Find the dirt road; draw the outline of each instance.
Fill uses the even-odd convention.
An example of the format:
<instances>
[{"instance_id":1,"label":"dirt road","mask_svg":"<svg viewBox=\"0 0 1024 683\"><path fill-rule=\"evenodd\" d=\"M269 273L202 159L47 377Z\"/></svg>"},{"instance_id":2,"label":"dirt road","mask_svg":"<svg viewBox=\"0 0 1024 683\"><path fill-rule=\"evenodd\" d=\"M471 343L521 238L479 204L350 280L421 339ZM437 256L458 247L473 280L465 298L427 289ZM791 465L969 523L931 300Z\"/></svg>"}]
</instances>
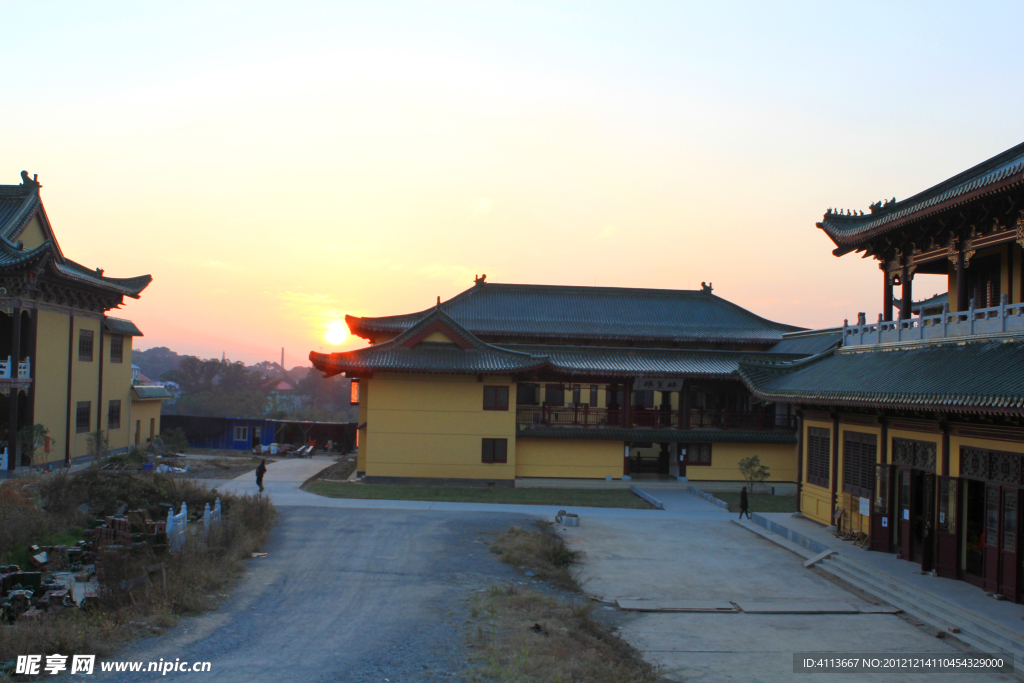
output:
<instances>
[{"instance_id":1,"label":"dirt road","mask_svg":"<svg viewBox=\"0 0 1024 683\"><path fill-rule=\"evenodd\" d=\"M468 615L465 597L495 581L521 578L517 572L496 560L480 536L524 521L517 515L304 508L284 508L268 548L269 557L250 561L248 573L218 611L185 621L162 637L142 640L117 655L118 660L150 661L165 660L211 661L211 673L171 673L170 677L224 681L344 681L348 683L395 681L448 681L466 667L463 632ZM152 673L100 674L97 667L96 678L107 681L156 681Z\"/></svg>"}]
</instances>

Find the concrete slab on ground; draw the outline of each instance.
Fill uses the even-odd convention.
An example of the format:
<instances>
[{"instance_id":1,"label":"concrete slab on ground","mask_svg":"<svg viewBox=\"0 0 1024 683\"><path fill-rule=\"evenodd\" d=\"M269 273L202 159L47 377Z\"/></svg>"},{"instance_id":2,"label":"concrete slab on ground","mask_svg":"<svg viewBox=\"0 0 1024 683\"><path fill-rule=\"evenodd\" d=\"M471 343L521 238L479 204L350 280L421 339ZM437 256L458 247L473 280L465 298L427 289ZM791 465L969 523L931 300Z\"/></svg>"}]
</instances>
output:
<instances>
[{"instance_id":1,"label":"concrete slab on ground","mask_svg":"<svg viewBox=\"0 0 1024 683\"><path fill-rule=\"evenodd\" d=\"M587 553L581 574L584 590L607 600L700 601L754 605L767 602L804 608L812 602L830 605L847 605L842 614L828 613L621 611L620 635L644 653L645 659L663 667L668 681L751 681L773 683L793 680L793 654L797 652L844 653L930 653L961 656L967 650L952 638L941 639L861 595L848 591L820 569L802 567L803 558L724 519L688 518L679 513L679 517L643 521L596 517L580 527L561 531L573 548ZM843 681L920 682L919 674L847 674ZM977 674L971 681L1016 681L1010 674ZM833 674L801 674L800 681L835 683ZM929 680L965 680L962 674L928 676Z\"/></svg>"},{"instance_id":2,"label":"concrete slab on ground","mask_svg":"<svg viewBox=\"0 0 1024 683\"><path fill-rule=\"evenodd\" d=\"M765 601L751 601L745 600L736 603L743 612L750 614L854 614L862 612L859 607L849 603L840 601L807 601L791 599L787 600Z\"/></svg>"},{"instance_id":3,"label":"concrete slab on ground","mask_svg":"<svg viewBox=\"0 0 1024 683\"><path fill-rule=\"evenodd\" d=\"M721 601L679 600L634 600L623 598L618 598L616 603L620 609L628 611L649 612L736 612L737 608L731 602Z\"/></svg>"}]
</instances>

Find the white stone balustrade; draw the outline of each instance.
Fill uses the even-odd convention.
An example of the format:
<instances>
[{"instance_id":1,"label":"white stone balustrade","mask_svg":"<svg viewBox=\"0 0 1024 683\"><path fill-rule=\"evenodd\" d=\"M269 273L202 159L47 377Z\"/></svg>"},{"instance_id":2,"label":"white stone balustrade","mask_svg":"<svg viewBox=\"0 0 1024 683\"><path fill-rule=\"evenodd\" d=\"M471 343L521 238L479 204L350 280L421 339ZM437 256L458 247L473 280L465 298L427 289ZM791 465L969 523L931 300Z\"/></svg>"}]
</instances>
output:
<instances>
[{"instance_id":1,"label":"white stone balustrade","mask_svg":"<svg viewBox=\"0 0 1024 683\"><path fill-rule=\"evenodd\" d=\"M844 320L842 344L846 347L907 341L938 339L1007 332L1024 332L1024 304L1007 304L1007 294L1002 294L999 307L975 309L973 304L965 311L951 313L945 303L941 314L884 322L880 313L878 322L867 324L864 314L860 314L856 325L851 325Z\"/></svg>"},{"instance_id":2,"label":"white stone balustrade","mask_svg":"<svg viewBox=\"0 0 1024 683\"><path fill-rule=\"evenodd\" d=\"M31 375L31 361L29 357L18 363L17 379L29 379ZM12 379L11 369L12 360L9 355L5 361L0 361L0 379Z\"/></svg>"}]
</instances>

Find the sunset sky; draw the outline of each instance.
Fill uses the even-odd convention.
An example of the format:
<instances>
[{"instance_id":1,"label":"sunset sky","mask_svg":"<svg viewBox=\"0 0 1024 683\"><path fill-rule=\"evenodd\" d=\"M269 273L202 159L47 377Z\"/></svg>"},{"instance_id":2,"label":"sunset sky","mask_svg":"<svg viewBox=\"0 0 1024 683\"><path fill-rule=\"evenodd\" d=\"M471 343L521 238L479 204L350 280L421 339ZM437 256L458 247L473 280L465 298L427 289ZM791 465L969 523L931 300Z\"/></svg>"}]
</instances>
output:
<instances>
[{"instance_id":1,"label":"sunset sky","mask_svg":"<svg viewBox=\"0 0 1024 683\"><path fill-rule=\"evenodd\" d=\"M327 342L345 315L388 315L421 310L468 287L478 272L497 282L695 289L710 280L717 294L776 321L811 327L835 326L865 310L871 319L881 310L881 275L875 262L831 256L831 242L813 225L830 206L863 209L880 198L904 198L1024 140L1020 38L1023 4L550 2L380 2L11 3L4 7L4 94L0 101L0 183L17 184L22 169L39 174L45 205L66 256L116 277L152 273L154 284L114 316L131 317L145 333L135 348L167 346L183 354L275 361L286 346L286 365L306 365L309 351L354 348L363 341ZM918 298L944 289L936 275L914 280Z\"/></svg>"}]
</instances>

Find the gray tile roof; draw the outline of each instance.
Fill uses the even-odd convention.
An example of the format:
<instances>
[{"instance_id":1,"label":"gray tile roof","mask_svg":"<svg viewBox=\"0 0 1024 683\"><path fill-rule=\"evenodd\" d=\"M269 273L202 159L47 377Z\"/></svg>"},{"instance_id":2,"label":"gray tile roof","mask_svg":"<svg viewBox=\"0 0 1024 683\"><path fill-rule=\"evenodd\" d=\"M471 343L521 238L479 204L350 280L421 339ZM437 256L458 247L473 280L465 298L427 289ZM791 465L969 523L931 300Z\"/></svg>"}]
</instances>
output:
<instances>
[{"instance_id":1,"label":"gray tile roof","mask_svg":"<svg viewBox=\"0 0 1024 683\"><path fill-rule=\"evenodd\" d=\"M141 400L170 399L171 395L165 387L152 385L133 385L132 389L136 399Z\"/></svg>"},{"instance_id":2,"label":"gray tile roof","mask_svg":"<svg viewBox=\"0 0 1024 683\"><path fill-rule=\"evenodd\" d=\"M105 317L105 325L108 331L129 336L144 336L142 332L132 321L113 317Z\"/></svg>"},{"instance_id":3,"label":"gray tile roof","mask_svg":"<svg viewBox=\"0 0 1024 683\"><path fill-rule=\"evenodd\" d=\"M547 359L526 353L511 351L487 344L479 340L439 309L434 310L415 325L390 341L354 351L327 354L311 352L309 358L314 367L330 376L344 372L352 374L380 371L462 374L503 374L533 370L544 366ZM443 323L468 343L469 348L463 348L455 344L422 341L411 347L404 345L437 322Z\"/></svg>"},{"instance_id":4,"label":"gray tile roof","mask_svg":"<svg viewBox=\"0 0 1024 683\"><path fill-rule=\"evenodd\" d=\"M782 340L768 351L773 354L789 354L805 356L818 354L842 342L843 332L842 328L832 328L827 329L785 334Z\"/></svg>"},{"instance_id":5,"label":"gray tile roof","mask_svg":"<svg viewBox=\"0 0 1024 683\"><path fill-rule=\"evenodd\" d=\"M922 216L934 211L969 201L981 195L1012 185L1024 182L1024 142L999 154L994 157L907 199L886 205L869 214L853 216L835 212L826 213L822 221L816 224L840 247L860 244L873 236L887 232L910 219Z\"/></svg>"},{"instance_id":6,"label":"gray tile roof","mask_svg":"<svg viewBox=\"0 0 1024 683\"><path fill-rule=\"evenodd\" d=\"M564 339L675 342L720 342L764 345L781 340L784 333L803 329L767 320L706 291L527 285L478 282L473 287L440 304L440 309L475 335L491 340L530 339ZM400 333L420 321L429 311L389 317L363 318L348 316L346 320L353 333L370 338L383 334Z\"/></svg>"},{"instance_id":7,"label":"gray tile roof","mask_svg":"<svg viewBox=\"0 0 1024 683\"><path fill-rule=\"evenodd\" d=\"M730 376L737 371L740 361L760 358L761 354L752 352L705 350L631 348L615 347L584 347L553 345L521 345L499 344L501 348L527 353L540 357L546 357L551 368L560 374L573 375L601 375L631 377Z\"/></svg>"},{"instance_id":8,"label":"gray tile roof","mask_svg":"<svg viewBox=\"0 0 1024 683\"><path fill-rule=\"evenodd\" d=\"M739 375L752 393L764 400L890 408L912 408L958 412L1024 412L1024 337L1006 335L970 341L961 339L841 348L801 360L776 363L742 362L739 368Z\"/></svg>"},{"instance_id":9,"label":"gray tile roof","mask_svg":"<svg viewBox=\"0 0 1024 683\"><path fill-rule=\"evenodd\" d=\"M570 439L575 440L607 440L629 442L673 442L696 443L769 443L796 444L795 432L783 430L753 430L749 431L704 429L699 430L653 429L637 428L633 429L609 427L547 427L531 425L516 429L516 438Z\"/></svg>"}]
</instances>

